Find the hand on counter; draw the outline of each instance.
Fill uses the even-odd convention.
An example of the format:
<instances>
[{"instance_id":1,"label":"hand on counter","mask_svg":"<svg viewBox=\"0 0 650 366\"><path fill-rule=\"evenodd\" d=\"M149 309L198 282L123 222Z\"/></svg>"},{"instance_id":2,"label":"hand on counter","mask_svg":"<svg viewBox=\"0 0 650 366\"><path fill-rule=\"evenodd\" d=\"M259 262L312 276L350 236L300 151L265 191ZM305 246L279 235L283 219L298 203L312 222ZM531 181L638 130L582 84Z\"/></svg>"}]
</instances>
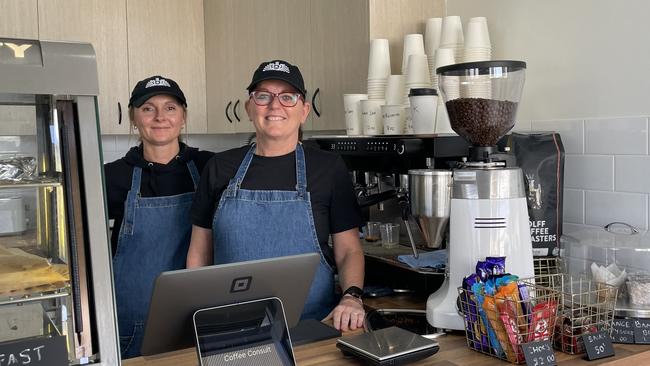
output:
<instances>
[{"instance_id":1,"label":"hand on counter","mask_svg":"<svg viewBox=\"0 0 650 366\"><path fill-rule=\"evenodd\" d=\"M363 327L365 312L361 300L351 296L343 296L338 304L323 321L327 321L332 320L333 326L337 329L343 331L355 330Z\"/></svg>"}]
</instances>

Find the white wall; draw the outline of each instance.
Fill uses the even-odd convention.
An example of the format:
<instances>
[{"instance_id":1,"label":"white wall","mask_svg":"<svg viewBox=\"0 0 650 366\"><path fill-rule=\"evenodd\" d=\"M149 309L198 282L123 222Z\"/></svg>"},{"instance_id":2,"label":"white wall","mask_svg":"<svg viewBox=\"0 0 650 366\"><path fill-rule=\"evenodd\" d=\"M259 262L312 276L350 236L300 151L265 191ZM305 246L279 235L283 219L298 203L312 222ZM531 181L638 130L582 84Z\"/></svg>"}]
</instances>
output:
<instances>
[{"instance_id":1,"label":"white wall","mask_svg":"<svg viewBox=\"0 0 650 366\"><path fill-rule=\"evenodd\" d=\"M647 231L650 226L650 156L649 152L650 80L650 2L642 0L447 0L447 15L459 15L466 21L473 16L487 16L494 59L514 59L527 61L527 73L516 130L557 130L561 134L566 150L564 215L565 223L598 226L614 221L625 221Z\"/></svg>"}]
</instances>

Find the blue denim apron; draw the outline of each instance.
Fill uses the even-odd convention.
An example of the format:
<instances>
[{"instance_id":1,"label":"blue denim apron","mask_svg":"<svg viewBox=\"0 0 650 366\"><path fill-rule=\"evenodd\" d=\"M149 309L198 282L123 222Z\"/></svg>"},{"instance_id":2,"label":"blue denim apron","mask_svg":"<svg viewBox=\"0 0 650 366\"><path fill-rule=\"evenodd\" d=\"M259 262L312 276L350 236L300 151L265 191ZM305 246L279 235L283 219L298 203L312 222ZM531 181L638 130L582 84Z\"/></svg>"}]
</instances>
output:
<instances>
[{"instance_id":1,"label":"blue denim apron","mask_svg":"<svg viewBox=\"0 0 650 366\"><path fill-rule=\"evenodd\" d=\"M117 249L113 261L121 356L125 358L135 357L139 355L154 282L160 272L185 268L191 233L190 211L194 192L190 192L171 196L155 197L140 197L140 190L142 169L136 166L133 171L132 183L125 202L125 212L118 239ZM190 160L187 165L196 190L199 179L199 173L194 163Z\"/></svg>"},{"instance_id":2,"label":"blue denim apron","mask_svg":"<svg viewBox=\"0 0 650 366\"><path fill-rule=\"evenodd\" d=\"M308 253L319 253L321 258L301 318L306 319L321 319L328 315L335 303L333 270L324 257L317 238L307 184L304 151L299 143L296 149L296 191L250 190L241 189L242 182L254 155L255 145L251 146L234 176L223 193L212 221L214 256L214 264L220 264Z\"/></svg>"}]
</instances>

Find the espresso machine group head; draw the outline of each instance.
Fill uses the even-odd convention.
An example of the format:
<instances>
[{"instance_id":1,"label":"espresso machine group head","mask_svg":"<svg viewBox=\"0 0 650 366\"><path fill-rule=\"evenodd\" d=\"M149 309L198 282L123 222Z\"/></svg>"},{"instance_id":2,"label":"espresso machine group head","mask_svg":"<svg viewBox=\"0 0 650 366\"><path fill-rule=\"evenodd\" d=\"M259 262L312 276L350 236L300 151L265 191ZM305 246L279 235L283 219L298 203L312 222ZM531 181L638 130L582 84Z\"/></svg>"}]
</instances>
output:
<instances>
[{"instance_id":1,"label":"espresso machine group head","mask_svg":"<svg viewBox=\"0 0 650 366\"><path fill-rule=\"evenodd\" d=\"M514 127L517 108L523 88L526 64L520 61L487 61L456 64L438 68L439 81L452 129L470 143L469 158L453 170L453 185L451 196L448 275L440 289L430 295L427 304L427 321L436 328L460 330L464 329L464 322L457 309L458 288L464 277L475 271L476 262L487 257L506 257L506 271L522 278L533 277L533 258L525 190L521 168L515 167L510 155L497 150L497 141Z\"/></svg>"}]
</instances>

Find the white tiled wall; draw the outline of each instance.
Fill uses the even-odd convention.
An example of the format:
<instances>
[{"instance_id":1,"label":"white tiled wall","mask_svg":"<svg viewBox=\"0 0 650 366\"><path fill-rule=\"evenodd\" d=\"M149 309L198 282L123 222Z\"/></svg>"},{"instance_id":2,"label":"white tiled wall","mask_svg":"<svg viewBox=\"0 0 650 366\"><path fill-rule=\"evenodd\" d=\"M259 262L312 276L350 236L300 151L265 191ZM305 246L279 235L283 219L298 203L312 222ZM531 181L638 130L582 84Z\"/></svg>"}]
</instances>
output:
<instances>
[{"instance_id":1,"label":"white tiled wall","mask_svg":"<svg viewBox=\"0 0 650 366\"><path fill-rule=\"evenodd\" d=\"M546 121L531 121L530 126L533 131L555 130L560 133L565 150L564 223L571 224L601 226L614 221L623 221L643 230L650 230L650 147L649 116L634 117L595 118L585 119ZM524 122L523 126L528 127L528 123Z\"/></svg>"},{"instance_id":2,"label":"white tiled wall","mask_svg":"<svg viewBox=\"0 0 650 366\"><path fill-rule=\"evenodd\" d=\"M183 136L183 141L190 146L199 148L202 150L207 150L217 152L244 145L251 134L207 134L205 135L191 135ZM129 136L105 136L102 136L102 145L104 162L110 162L118 159L124 156L127 151L133 146L139 144L137 137L133 135Z\"/></svg>"},{"instance_id":3,"label":"white tiled wall","mask_svg":"<svg viewBox=\"0 0 650 366\"><path fill-rule=\"evenodd\" d=\"M182 139L190 146L209 151L218 152L237 147L247 144L252 134L253 133L241 133L237 134L215 134L193 135L183 135ZM133 146L139 144L138 139L136 135L124 136L114 136L106 135L102 137L102 145L104 162L110 162L118 159L124 156L127 151ZM313 135L320 135L345 134L345 131L307 131L303 134L305 139Z\"/></svg>"}]
</instances>

